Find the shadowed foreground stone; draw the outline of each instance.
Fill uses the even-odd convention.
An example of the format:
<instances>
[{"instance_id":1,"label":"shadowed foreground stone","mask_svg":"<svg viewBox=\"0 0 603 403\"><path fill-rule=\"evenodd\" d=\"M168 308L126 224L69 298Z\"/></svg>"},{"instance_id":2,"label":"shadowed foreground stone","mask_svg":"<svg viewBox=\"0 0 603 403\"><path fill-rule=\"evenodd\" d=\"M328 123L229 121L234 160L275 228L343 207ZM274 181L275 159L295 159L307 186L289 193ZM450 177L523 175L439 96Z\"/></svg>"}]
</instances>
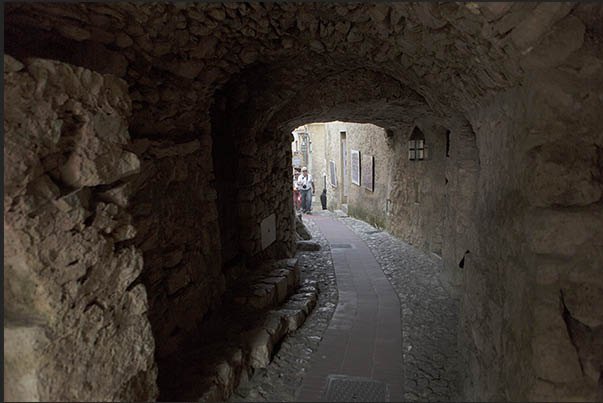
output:
<instances>
[{"instance_id":1,"label":"shadowed foreground stone","mask_svg":"<svg viewBox=\"0 0 603 403\"><path fill-rule=\"evenodd\" d=\"M311 241L297 241L297 249L301 251L315 251L320 250L320 246L318 243Z\"/></svg>"},{"instance_id":2,"label":"shadowed foreground stone","mask_svg":"<svg viewBox=\"0 0 603 403\"><path fill-rule=\"evenodd\" d=\"M160 400L199 400L204 401L227 400L239 384L246 381L258 369L266 368L272 360L275 349L287 334L299 328L316 304L318 290L315 286L315 282L305 281L300 288L297 259L287 259L263 264L231 284L229 297L233 302L226 305L219 311L210 316L204 325L205 330L203 336L206 341L204 346L191 345L171 355L161 365L171 370L160 376L161 393ZM262 288L251 288L252 294L247 287L248 284L259 284ZM283 277L274 277L279 273Z\"/></svg>"}]
</instances>

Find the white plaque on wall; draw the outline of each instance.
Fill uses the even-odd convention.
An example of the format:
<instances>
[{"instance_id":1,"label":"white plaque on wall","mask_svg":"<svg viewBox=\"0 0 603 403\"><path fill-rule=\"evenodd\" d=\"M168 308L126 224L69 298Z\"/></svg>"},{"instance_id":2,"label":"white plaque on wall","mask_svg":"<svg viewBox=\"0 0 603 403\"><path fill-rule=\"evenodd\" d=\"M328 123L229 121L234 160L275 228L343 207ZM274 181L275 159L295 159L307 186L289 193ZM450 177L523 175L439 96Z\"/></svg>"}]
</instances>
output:
<instances>
[{"instance_id":1,"label":"white plaque on wall","mask_svg":"<svg viewBox=\"0 0 603 403\"><path fill-rule=\"evenodd\" d=\"M269 246L276 240L276 221L275 214L271 214L271 215L264 219L261 223L261 244L262 250L266 249Z\"/></svg>"},{"instance_id":2,"label":"white plaque on wall","mask_svg":"<svg viewBox=\"0 0 603 403\"><path fill-rule=\"evenodd\" d=\"M351 152L351 179L352 183L357 185L360 186L360 152L357 150L350 150Z\"/></svg>"},{"instance_id":3,"label":"white plaque on wall","mask_svg":"<svg viewBox=\"0 0 603 403\"><path fill-rule=\"evenodd\" d=\"M331 160L330 160L329 164L330 170L330 180L331 184L333 187L337 187L337 183L336 166L335 161Z\"/></svg>"}]
</instances>

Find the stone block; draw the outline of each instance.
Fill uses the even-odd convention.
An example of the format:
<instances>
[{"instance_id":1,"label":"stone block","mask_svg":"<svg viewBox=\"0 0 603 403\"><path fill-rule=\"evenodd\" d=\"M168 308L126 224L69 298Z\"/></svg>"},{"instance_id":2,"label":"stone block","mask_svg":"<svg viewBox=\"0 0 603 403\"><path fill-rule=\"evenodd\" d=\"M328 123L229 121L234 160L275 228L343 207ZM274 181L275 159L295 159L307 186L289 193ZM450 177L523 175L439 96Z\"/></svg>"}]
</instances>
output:
<instances>
[{"instance_id":1,"label":"stone block","mask_svg":"<svg viewBox=\"0 0 603 403\"><path fill-rule=\"evenodd\" d=\"M286 294L288 295L292 293L296 287L295 284L295 277L293 272L289 269L276 269L278 270L274 270L269 273L270 276L281 277L285 277L286 281L286 287L287 289Z\"/></svg>"},{"instance_id":2,"label":"stone block","mask_svg":"<svg viewBox=\"0 0 603 403\"><path fill-rule=\"evenodd\" d=\"M570 256L574 255L580 246L585 244L591 239L601 232L602 219L596 216L570 210L536 209L531 209L525 213L523 221L526 233L532 234L528 239L528 244L535 253Z\"/></svg>"},{"instance_id":3,"label":"stone block","mask_svg":"<svg viewBox=\"0 0 603 403\"><path fill-rule=\"evenodd\" d=\"M232 391L233 388L234 374L235 371L229 362L225 360L223 360L216 365L216 376L219 383L227 390Z\"/></svg>"},{"instance_id":4,"label":"stone block","mask_svg":"<svg viewBox=\"0 0 603 403\"><path fill-rule=\"evenodd\" d=\"M570 4L556 3L541 3L534 10L531 15L516 26L511 33L511 38L516 46L522 51L526 50L531 46L537 44L541 37L547 33L555 22L562 18L570 12L571 8Z\"/></svg>"},{"instance_id":5,"label":"stone block","mask_svg":"<svg viewBox=\"0 0 603 403\"><path fill-rule=\"evenodd\" d=\"M222 400L221 396L220 389L217 384L211 381L206 381L208 385L204 388L204 392L198 398L198 402L216 402Z\"/></svg>"},{"instance_id":6,"label":"stone block","mask_svg":"<svg viewBox=\"0 0 603 403\"><path fill-rule=\"evenodd\" d=\"M480 4L480 9L485 17L490 21L494 21L500 18L507 13L510 9L513 3L509 2L492 2L488 3L484 3Z\"/></svg>"},{"instance_id":7,"label":"stone block","mask_svg":"<svg viewBox=\"0 0 603 403\"><path fill-rule=\"evenodd\" d=\"M136 230L134 226L130 224L128 224L121 226L117 227L111 234L111 235L115 242L121 242L126 240L133 239L136 235Z\"/></svg>"},{"instance_id":8,"label":"stone block","mask_svg":"<svg viewBox=\"0 0 603 403\"><path fill-rule=\"evenodd\" d=\"M4 401L39 401L44 400L38 389L39 378L38 373L41 366L43 358L41 353L44 346L48 341L45 334L44 328L39 326L13 325L5 325L4 330Z\"/></svg>"},{"instance_id":9,"label":"stone block","mask_svg":"<svg viewBox=\"0 0 603 403\"><path fill-rule=\"evenodd\" d=\"M595 283L575 283L569 282L562 285L565 303L572 316L584 324L592 328L603 326L603 305L600 300L603 295L603 288Z\"/></svg>"},{"instance_id":10,"label":"stone block","mask_svg":"<svg viewBox=\"0 0 603 403\"><path fill-rule=\"evenodd\" d=\"M294 289L298 287L299 287L301 276L300 268L297 266L296 266L291 270L290 270L292 278L293 285Z\"/></svg>"},{"instance_id":11,"label":"stone block","mask_svg":"<svg viewBox=\"0 0 603 403\"><path fill-rule=\"evenodd\" d=\"M303 309L280 309L276 312L284 316L287 322L287 331L291 332L298 329L304 322L306 318L306 315Z\"/></svg>"},{"instance_id":12,"label":"stone block","mask_svg":"<svg viewBox=\"0 0 603 403\"><path fill-rule=\"evenodd\" d=\"M262 279L262 283L274 285L276 289L276 293L277 303L281 303L285 300L288 295L287 291L288 289L288 281L287 277L283 276L276 277L269 277Z\"/></svg>"},{"instance_id":13,"label":"stone block","mask_svg":"<svg viewBox=\"0 0 603 403\"><path fill-rule=\"evenodd\" d=\"M135 154L122 150L118 145L106 144L104 152L95 155L93 150L81 148L77 148L69 157L65 165L60 168L62 180L71 186L75 187L88 186L93 186L112 183L122 178L139 172L140 166L140 162L138 158Z\"/></svg>"},{"instance_id":14,"label":"stone block","mask_svg":"<svg viewBox=\"0 0 603 403\"><path fill-rule=\"evenodd\" d=\"M4 54L4 71L5 73L9 73L21 71L24 67L24 65L16 59L10 55Z\"/></svg>"},{"instance_id":15,"label":"stone block","mask_svg":"<svg viewBox=\"0 0 603 403\"><path fill-rule=\"evenodd\" d=\"M296 215L295 224L296 232L299 237L303 240L310 240L311 236L309 232L303 223L300 217Z\"/></svg>"},{"instance_id":16,"label":"stone block","mask_svg":"<svg viewBox=\"0 0 603 403\"><path fill-rule=\"evenodd\" d=\"M297 241L297 249L301 251L317 251L321 249L320 245L316 242L304 240L300 240L302 241Z\"/></svg>"},{"instance_id":17,"label":"stone block","mask_svg":"<svg viewBox=\"0 0 603 403\"><path fill-rule=\"evenodd\" d=\"M257 328L246 332L241 335L242 340L249 354L250 367L255 368L266 368L271 361L272 345L270 334L263 328Z\"/></svg>"},{"instance_id":18,"label":"stone block","mask_svg":"<svg viewBox=\"0 0 603 403\"><path fill-rule=\"evenodd\" d=\"M252 294L247 297L247 304L251 307L258 309L264 309L270 306L274 303L276 296L276 288L274 285L270 285L258 283L251 286L251 290Z\"/></svg>"},{"instance_id":19,"label":"stone block","mask_svg":"<svg viewBox=\"0 0 603 403\"><path fill-rule=\"evenodd\" d=\"M181 247L174 250L164 252L164 261L163 266L166 268L170 268L174 267L182 261L184 254L184 247Z\"/></svg>"},{"instance_id":20,"label":"stone block","mask_svg":"<svg viewBox=\"0 0 603 403\"><path fill-rule=\"evenodd\" d=\"M112 188L106 191L97 193L97 195L100 199L105 201L109 203L113 203L123 208L127 207L128 201L132 191L131 184L129 183L125 183L118 186Z\"/></svg>"},{"instance_id":21,"label":"stone block","mask_svg":"<svg viewBox=\"0 0 603 403\"><path fill-rule=\"evenodd\" d=\"M282 308L289 309L301 309L307 316L311 312L314 307L316 303L316 295L312 293L305 293L301 294L296 294L292 296L289 300Z\"/></svg>"},{"instance_id":22,"label":"stone block","mask_svg":"<svg viewBox=\"0 0 603 403\"><path fill-rule=\"evenodd\" d=\"M200 142L197 140L193 140L193 141L185 143L178 144L173 146L161 148L162 147L151 147L148 153L153 156L159 159L163 158L172 157L180 157L188 155L193 153L200 149Z\"/></svg>"},{"instance_id":23,"label":"stone block","mask_svg":"<svg viewBox=\"0 0 603 403\"><path fill-rule=\"evenodd\" d=\"M292 269L296 267L297 267L298 261L298 259L296 258L289 258L291 259L286 259L280 260L275 263L278 265L285 265L289 268Z\"/></svg>"},{"instance_id":24,"label":"stone block","mask_svg":"<svg viewBox=\"0 0 603 403\"><path fill-rule=\"evenodd\" d=\"M172 295L181 289L187 286L191 282L190 276L186 267L179 267L177 271L172 271L170 276L167 277L167 291L168 295Z\"/></svg>"},{"instance_id":25,"label":"stone block","mask_svg":"<svg viewBox=\"0 0 603 403\"><path fill-rule=\"evenodd\" d=\"M308 293L317 294L318 291L316 287L309 285L305 285L299 289L298 290L299 293Z\"/></svg>"},{"instance_id":26,"label":"stone block","mask_svg":"<svg viewBox=\"0 0 603 403\"><path fill-rule=\"evenodd\" d=\"M546 319L537 319L546 321L546 334L541 326L535 328L541 331L532 339L533 359L533 365L536 375L540 378L557 383L577 381L581 379L582 373L577 353L568 336L567 329L559 311L555 309L551 309L550 314L546 315Z\"/></svg>"},{"instance_id":27,"label":"stone block","mask_svg":"<svg viewBox=\"0 0 603 403\"><path fill-rule=\"evenodd\" d=\"M557 24L535 49L527 48L526 54L521 61L521 67L526 70L531 69L538 69L555 67L561 64L565 61L577 50L581 48L584 42L584 36L586 28L582 21L575 16L569 15Z\"/></svg>"},{"instance_id":28,"label":"stone block","mask_svg":"<svg viewBox=\"0 0 603 403\"><path fill-rule=\"evenodd\" d=\"M266 330L271 337L271 341L273 345L277 344L287 332L288 327L288 323L286 319L283 315L272 313L275 311L270 311L267 316L263 323L262 327Z\"/></svg>"},{"instance_id":29,"label":"stone block","mask_svg":"<svg viewBox=\"0 0 603 403\"><path fill-rule=\"evenodd\" d=\"M60 193L59 189L56 185L48 175L42 175L41 177L35 180L28 185L28 187L33 195L45 200L52 200L59 197Z\"/></svg>"}]
</instances>

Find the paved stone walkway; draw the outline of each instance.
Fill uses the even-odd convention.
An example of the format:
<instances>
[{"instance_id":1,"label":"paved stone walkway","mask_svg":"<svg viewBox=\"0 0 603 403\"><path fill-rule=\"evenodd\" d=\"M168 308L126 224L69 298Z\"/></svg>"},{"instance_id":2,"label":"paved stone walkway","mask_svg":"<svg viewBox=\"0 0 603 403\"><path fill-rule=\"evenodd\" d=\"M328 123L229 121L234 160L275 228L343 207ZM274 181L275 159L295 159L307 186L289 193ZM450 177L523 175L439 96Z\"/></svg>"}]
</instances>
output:
<instances>
[{"instance_id":1,"label":"paved stone walkway","mask_svg":"<svg viewBox=\"0 0 603 403\"><path fill-rule=\"evenodd\" d=\"M401 308L404 390L404 401L456 401L463 400L460 394L459 361L457 346L458 307L459 301L449 293L441 282L441 261L434 256L430 256L384 231L379 230L363 221L349 217L339 218L363 240L367 243L386 276L396 291L400 300Z\"/></svg>"},{"instance_id":2,"label":"paved stone walkway","mask_svg":"<svg viewBox=\"0 0 603 403\"><path fill-rule=\"evenodd\" d=\"M348 217L343 218L327 211L315 211L313 216L304 216L304 221L314 239L322 245L322 251L297 253L302 269L302 278L318 279L320 291L318 305L302 327L284 341L270 366L254 375L247 384L241 386L231 401L273 401L318 400L319 393L325 389L324 374L329 375L326 367L321 369L324 383L316 382L318 371L310 368L321 356L328 343L328 337L336 331L326 327L331 323L343 325L353 311L345 301L352 294L339 294L339 303L337 299L340 274L338 270L336 284L333 263L343 262L346 252L357 253L357 248L333 248L332 261L330 244L350 244L368 247L373 257L372 270L379 267L395 291L401 327L397 329L401 336L398 379L399 388L393 388L389 401L455 401L462 400L458 392L458 365L456 337L458 301L446 292L439 280L440 262L385 232L379 230L364 222ZM341 240L326 239L330 223L340 226L344 223L351 232ZM345 365L349 368L359 361L361 353L368 356L368 352L357 351L350 356ZM357 295L362 299L375 301L375 297L366 286ZM373 371L380 365L376 342L371 352L373 359ZM371 331L363 331L353 341L371 338ZM373 308L355 311L364 319ZM355 372L364 378L377 379L366 372ZM342 281L350 283L354 276L343 274ZM337 314L331 319L336 306L343 315L339 321ZM341 374L345 359L340 360L342 366L331 373ZM332 354L338 350L341 358L343 347L335 346ZM378 280L380 290L386 289L384 281ZM314 394L309 396L310 390L313 383ZM365 255L364 263L371 260Z\"/></svg>"},{"instance_id":3,"label":"paved stone walkway","mask_svg":"<svg viewBox=\"0 0 603 403\"><path fill-rule=\"evenodd\" d=\"M311 219L316 223L329 242L336 272L339 301L337 308L318 350L313 356L311 368L304 379L298 400L303 401L328 401L329 382L338 378L348 383L343 387L342 394L357 381L381 383L386 385L390 401L402 401L402 363L400 313L399 301L392 287L366 244L352 231L338 220L324 216L315 216ZM358 396L360 400L370 399L374 396Z\"/></svg>"}]
</instances>

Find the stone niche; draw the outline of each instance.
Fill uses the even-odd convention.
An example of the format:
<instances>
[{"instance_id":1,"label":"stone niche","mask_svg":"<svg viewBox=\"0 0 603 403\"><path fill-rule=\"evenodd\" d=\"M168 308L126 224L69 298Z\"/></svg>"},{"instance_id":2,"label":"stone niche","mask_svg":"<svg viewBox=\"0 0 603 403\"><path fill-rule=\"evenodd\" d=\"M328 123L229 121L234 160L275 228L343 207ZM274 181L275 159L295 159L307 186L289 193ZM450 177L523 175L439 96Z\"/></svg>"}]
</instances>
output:
<instances>
[{"instance_id":1,"label":"stone niche","mask_svg":"<svg viewBox=\"0 0 603 403\"><path fill-rule=\"evenodd\" d=\"M140 162L136 155L126 150L129 142L128 124L131 108L126 83L120 79L63 63L40 59L19 60L4 54L5 116L4 230L5 400L151 400L157 396L156 377L157 371L153 355L155 346L147 313L148 308L146 288L136 281L143 268L142 251L126 242L137 234L126 209L127 197L124 187L130 177L140 170Z\"/></svg>"}]
</instances>

